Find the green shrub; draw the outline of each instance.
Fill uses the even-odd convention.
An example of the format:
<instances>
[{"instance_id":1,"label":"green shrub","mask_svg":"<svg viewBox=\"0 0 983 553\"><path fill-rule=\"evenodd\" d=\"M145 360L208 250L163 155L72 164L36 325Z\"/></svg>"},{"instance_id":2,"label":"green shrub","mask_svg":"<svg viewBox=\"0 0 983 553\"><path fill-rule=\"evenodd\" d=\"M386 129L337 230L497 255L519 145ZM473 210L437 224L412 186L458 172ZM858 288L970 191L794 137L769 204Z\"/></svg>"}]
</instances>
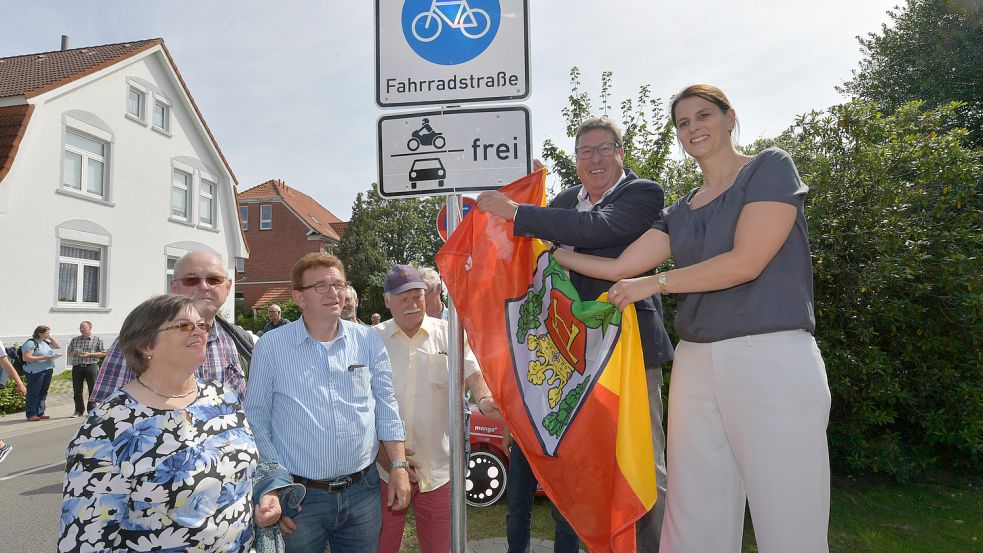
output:
<instances>
[{"instance_id":1,"label":"green shrub","mask_svg":"<svg viewBox=\"0 0 983 553\"><path fill-rule=\"evenodd\" d=\"M8 381L5 386L0 388L0 415L23 411L25 408L25 399L17 393L16 386L12 379Z\"/></svg>"}]
</instances>

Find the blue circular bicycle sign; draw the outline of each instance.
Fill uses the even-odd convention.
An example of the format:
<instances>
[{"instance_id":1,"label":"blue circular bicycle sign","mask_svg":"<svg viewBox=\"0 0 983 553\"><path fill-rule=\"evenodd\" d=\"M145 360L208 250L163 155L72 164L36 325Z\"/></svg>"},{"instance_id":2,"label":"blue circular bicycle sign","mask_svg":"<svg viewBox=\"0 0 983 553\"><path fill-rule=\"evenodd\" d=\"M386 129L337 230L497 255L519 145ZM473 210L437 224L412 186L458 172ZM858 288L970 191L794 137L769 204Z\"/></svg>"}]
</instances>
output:
<instances>
[{"instance_id":1,"label":"blue circular bicycle sign","mask_svg":"<svg viewBox=\"0 0 983 553\"><path fill-rule=\"evenodd\" d=\"M406 0L403 5L401 17L403 34L407 42L416 54L433 63L443 65L456 65L472 60L483 52L492 42L499 28L501 16L500 0Z\"/></svg>"}]
</instances>

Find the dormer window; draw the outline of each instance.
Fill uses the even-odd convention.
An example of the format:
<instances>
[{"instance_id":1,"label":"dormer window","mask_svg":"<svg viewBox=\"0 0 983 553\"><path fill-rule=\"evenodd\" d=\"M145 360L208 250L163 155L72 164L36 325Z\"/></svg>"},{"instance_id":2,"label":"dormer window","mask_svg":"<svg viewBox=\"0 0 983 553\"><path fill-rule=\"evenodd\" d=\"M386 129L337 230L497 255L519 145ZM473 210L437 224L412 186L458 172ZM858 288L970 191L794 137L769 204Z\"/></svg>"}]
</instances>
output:
<instances>
[{"instance_id":1,"label":"dormer window","mask_svg":"<svg viewBox=\"0 0 983 553\"><path fill-rule=\"evenodd\" d=\"M147 94L133 86L130 86L128 91L127 114L143 122L145 115L144 117L146 102Z\"/></svg>"},{"instance_id":2,"label":"dormer window","mask_svg":"<svg viewBox=\"0 0 983 553\"><path fill-rule=\"evenodd\" d=\"M164 133L169 133L170 127L170 108L168 104L160 99L156 99L154 103L153 118L153 127L154 129Z\"/></svg>"}]
</instances>

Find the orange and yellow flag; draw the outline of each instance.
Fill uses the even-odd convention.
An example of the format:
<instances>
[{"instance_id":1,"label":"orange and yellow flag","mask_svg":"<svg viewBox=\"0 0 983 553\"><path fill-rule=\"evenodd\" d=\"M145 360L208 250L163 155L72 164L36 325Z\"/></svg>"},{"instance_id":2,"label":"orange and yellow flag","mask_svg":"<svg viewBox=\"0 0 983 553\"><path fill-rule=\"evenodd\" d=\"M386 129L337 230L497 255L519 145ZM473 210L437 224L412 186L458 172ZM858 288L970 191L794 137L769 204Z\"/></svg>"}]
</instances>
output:
<instances>
[{"instance_id":1,"label":"orange and yellow flag","mask_svg":"<svg viewBox=\"0 0 983 553\"><path fill-rule=\"evenodd\" d=\"M541 240L513 236L512 222L472 210L437 255L437 263L487 382L515 439L519 442L540 484L592 552L628 553L635 550L635 521L654 505L657 494L647 392L639 333L633 305L620 312L602 296L595 300L579 298L566 271L554 261ZM519 203L543 205L545 200L545 169L503 187L500 191Z\"/></svg>"}]
</instances>

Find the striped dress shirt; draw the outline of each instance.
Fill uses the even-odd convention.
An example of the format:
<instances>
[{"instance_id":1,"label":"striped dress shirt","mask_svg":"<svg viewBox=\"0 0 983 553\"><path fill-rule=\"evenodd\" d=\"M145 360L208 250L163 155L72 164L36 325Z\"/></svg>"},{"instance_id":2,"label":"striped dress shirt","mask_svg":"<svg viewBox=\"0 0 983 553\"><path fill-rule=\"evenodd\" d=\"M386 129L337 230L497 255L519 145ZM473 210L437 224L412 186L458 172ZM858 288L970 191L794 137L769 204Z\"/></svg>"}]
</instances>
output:
<instances>
[{"instance_id":1,"label":"striped dress shirt","mask_svg":"<svg viewBox=\"0 0 983 553\"><path fill-rule=\"evenodd\" d=\"M389 358L380 336L369 327L341 320L336 338L325 345L310 336L302 316L298 321L264 334L256 344L250 366L249 392L244 403L244 410L255 437L262 462L276 461L294 475L316 480L331 480L357 472L374 462L380 441L405 441L404 425L400 419L394 392Z\"/></svg>"}]
</instances>

